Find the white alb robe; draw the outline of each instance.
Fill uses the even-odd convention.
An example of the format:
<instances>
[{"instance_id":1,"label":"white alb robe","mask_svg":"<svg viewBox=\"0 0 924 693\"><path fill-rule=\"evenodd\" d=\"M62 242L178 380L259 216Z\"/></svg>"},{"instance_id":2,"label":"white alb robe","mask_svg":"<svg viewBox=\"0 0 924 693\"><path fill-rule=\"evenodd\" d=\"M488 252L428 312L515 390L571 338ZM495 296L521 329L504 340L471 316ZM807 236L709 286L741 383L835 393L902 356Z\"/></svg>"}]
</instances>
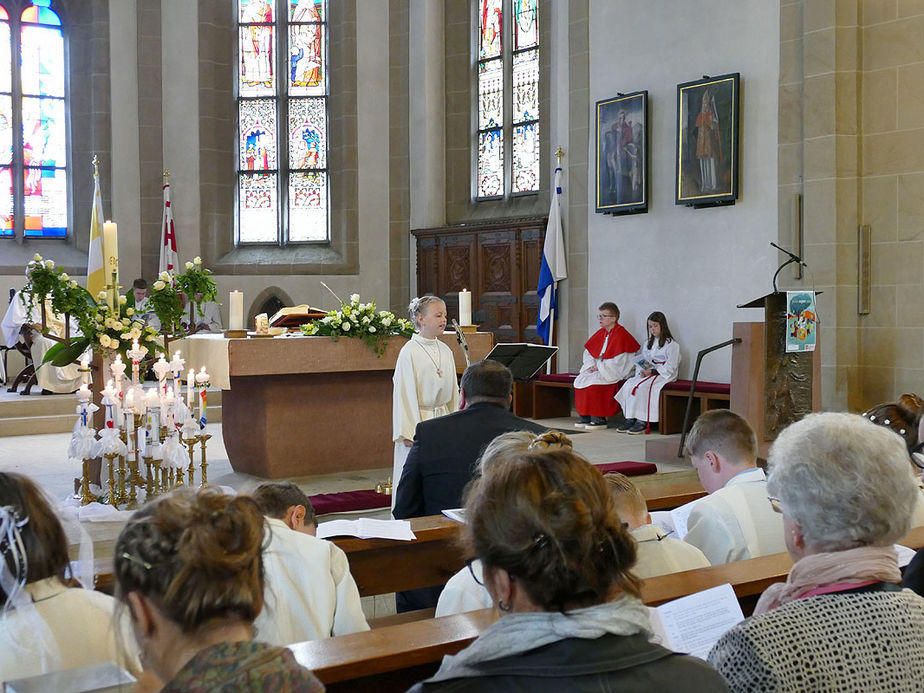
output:
<instances>
[{"instance_id":1,"label":"white alb robe","mask_svg":"<svg viewBox=\"0 0 924 693\"><path fill-rule=\"evenodd\" d=\"M655 339L650 349L644 343L638 356L633 360L637 361L643 358L653 364L658 372L656 376L643 376L641 367L636 364L634 376L626 381L615 396L623 411L626 419L636 419L640 421L655 422L659 421L659 396L664 385L677 379L681 359L680 348L675 340L667 340L663 347L658 345L659 340Z\"/></svg>"},{"instance_id":2,"label":"white alb robe","mask_svg":"<svg viewBox=\"0 0 924 693\"><path fill-rule=\"evenodd\" d=\"M461 569L449 579L440 595L436 608L435 617L440 617L493 607L493 601L486 588L474 579L472 572L476 574L479 579L483 581L483 568L480 560L474 560L471 565L471 570L466 566Z\"/></svg>"},{"instance_id":3,"label":"white alb robe","mask_svg":"<svg viewBox=\"0 0 924 693\"><path fill-rule=\"evenodd\" d=\"M50 364L42 365L45 354L56 342L42 335L39 330L32 329L31 357L36 368L37 383L42 389L57 393L72 393L80 387L82 380L78 364L74 363L64 367L57 367ZM3 337L8 347L14 347L19 340L20 328L26 324L41 324L41 312L39 306L33 306L29 311L24 304L21 292L17 292L10 304L2 322ZM60 337L65 336L63 317L52 312L49 305L46 309L46 323L50 332ZM71 318L70 333L73 337L80 335L76 320Z\"/></svg>"},{"instance_id":4,"label":"white alb robe","mask_svg":"<svg viewBox=\"0 0 924 693\"><path fill-rule=\"evenodd\" d=\"M711 566L704 553L694 546L670 536L660 528L652 524L646 524L630 530L630 534L636 542L637 559L632 571L640 579Z\"/></svg>"},{"instance_id":5,"label":"white alb robe","mask_svg":"<svg viewBox=\"0 0 924 693\"><path fill-rule=\"evenodd\" d=\"M628 377L632 370L634 362L634 354L625 352L608 359L598 358L593 355L585 348L583 352L583 360L581 369L573 384L574 389L580 389L595 385L607 385L615 383ZM608 334L605 338L599 354L605 353L607 348L610 335ZM588 370L595 365L596 371Z\"/></svg>"},{"instance_id":6,"label":"white alb robe","mask_svg":"<svg viewBox=\"0 0 924 693\"><path fill-rule=\"evenodd\" d=\"M397 487L409 449L404 442L413 440L417 423L454 412L458 409L459 396L454 355L449 347L437 339L427 339L415 333L402 348L397 360L393 378L393 426L394 456L392 504L397 494Z\"/></svg>"}]
</instances>

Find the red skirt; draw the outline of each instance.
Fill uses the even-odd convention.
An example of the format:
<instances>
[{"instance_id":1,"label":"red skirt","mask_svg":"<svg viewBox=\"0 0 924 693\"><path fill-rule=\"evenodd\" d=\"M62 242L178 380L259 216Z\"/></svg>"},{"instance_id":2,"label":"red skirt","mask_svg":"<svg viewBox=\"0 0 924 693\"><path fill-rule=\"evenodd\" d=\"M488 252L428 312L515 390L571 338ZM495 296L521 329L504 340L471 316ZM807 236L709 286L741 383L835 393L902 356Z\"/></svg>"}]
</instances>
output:
<instances>
[{"instance_id":1,"label":"red skirt","mask_svg":"<svg viewBox=\"0 0 924 693\"><path fill-rule=\"evenodd\" d=\"M575 407L579 415L597 417L612 417L620 411L620 406L614 398L617 391L622 382L604 385L594 385L574 390Z\"/></svg>"}]
</instances>

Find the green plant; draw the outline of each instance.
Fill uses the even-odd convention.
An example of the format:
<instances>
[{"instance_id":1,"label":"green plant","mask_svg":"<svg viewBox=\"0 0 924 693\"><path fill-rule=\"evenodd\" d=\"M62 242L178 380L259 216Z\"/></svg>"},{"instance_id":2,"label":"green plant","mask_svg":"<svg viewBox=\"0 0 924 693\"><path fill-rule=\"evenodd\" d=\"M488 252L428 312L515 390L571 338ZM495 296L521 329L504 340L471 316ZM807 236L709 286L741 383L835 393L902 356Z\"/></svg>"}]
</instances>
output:
<instances>
[{"instance_id":1,"label":"green plant","mask_svg":"<svg viewBox=\"0 0 924 693\"><path fill-rule=\"evenodd\" d=\"M376 311L376 302L361 303L359 294L352 294L349 303L342 301L340 310L328 312L325 317L301 326L302 333L309 336L328 336L336 339L342 336L362 339L380 358L384 352L388 337L394 335L409 337L415 333L414 325L408 320L397 317L389 311Z\"/></svg>"}]
</instances>

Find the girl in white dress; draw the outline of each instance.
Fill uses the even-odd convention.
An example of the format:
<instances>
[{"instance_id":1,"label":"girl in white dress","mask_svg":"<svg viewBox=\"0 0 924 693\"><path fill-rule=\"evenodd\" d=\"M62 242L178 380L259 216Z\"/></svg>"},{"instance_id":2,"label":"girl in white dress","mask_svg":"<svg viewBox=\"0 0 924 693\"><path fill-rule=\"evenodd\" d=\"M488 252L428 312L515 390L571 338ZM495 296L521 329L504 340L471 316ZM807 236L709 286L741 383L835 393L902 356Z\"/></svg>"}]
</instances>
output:
<instances>
[{"instance_id":1,"label":"girl in white dress","mask_svg":"<svg viewBox=\"0 0 924 693\"><path fill-rule=\"evenodd\" d=\"M437 339L445 330L447 322L446 304L439 298L434 296L425 296L411 300L409 307L409 317L419 330L401 350L398 357L393 378L393 428L394 456L392 506L397 494L397 488L408 452L412 444L417 423L451 413L458 409L459 394L454 355L449 347Z\"/></svg>"},{"instance_id":2,"label":"girl in white dress","mask_svg":"<svg viewBox=\"0 0 924 693\"><path fill-rule=\"evenodd\" d=\"M679 346L672 336L663 313L657 310L647 317L648 340L644 343L637 362L635 375L626 381L615 396L623 411L626 420L617 427L618 431L635 435L650 432L650 423L655 423L659 420L658 408L660 392L664 385L677 379L681 357ZM644 367L637 363L642 360L647 361L650 367Z\"/></svg>"}]
</instances>

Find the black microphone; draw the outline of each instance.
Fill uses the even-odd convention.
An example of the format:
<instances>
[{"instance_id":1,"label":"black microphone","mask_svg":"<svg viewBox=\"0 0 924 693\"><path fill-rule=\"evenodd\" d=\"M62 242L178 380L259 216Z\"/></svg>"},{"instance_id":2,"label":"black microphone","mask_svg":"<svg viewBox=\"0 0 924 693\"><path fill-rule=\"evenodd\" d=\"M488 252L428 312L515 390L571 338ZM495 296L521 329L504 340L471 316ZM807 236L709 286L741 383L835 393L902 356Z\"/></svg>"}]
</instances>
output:
<instances>
[{"instance_id":1,"label":"black microphone","mask_svg":"<svg viewBox=\"0 0 924 693\"><path fill-rule=\"evenodd\" d=\"M451 323L457 335L457 339L463 351L467 365L470 365L469 348L463 333L458 323L455 319L451 319Z\"/></svg>"},{"instance_id":2,"label":"black microphone","mask_svg":"<svg viewBox=\"0 0 924 693\"><path fill-rule=\"evenodd\" d=\"M770 242L770 245L789 256L791 260L805 266L806 264L801 258L789 251L776 244L777 243Z\"/></svg>"}]
</instances>

